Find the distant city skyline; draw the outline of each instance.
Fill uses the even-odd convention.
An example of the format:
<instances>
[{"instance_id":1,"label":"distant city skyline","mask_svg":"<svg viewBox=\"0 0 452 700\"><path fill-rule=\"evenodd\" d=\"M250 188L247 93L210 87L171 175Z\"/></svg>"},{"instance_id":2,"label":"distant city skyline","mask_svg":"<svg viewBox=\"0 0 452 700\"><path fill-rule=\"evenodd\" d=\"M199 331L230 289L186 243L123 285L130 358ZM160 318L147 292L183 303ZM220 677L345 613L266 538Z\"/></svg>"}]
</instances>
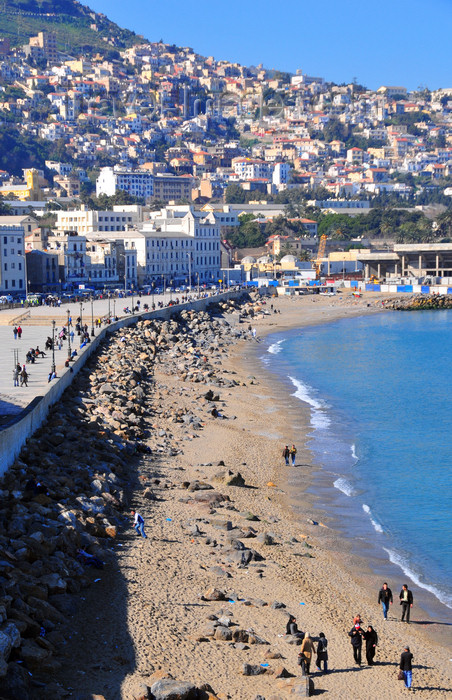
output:
<instances>
[{"instance_id":1,"label":"distant city skyline","mask_svg":"<svg viewBox=\"0 0 452 700\"><path fill-rule=\"evenodd\" d=\"M452 87L452 62L450 56L450 39L452 27L452 3L448 0L433 0L428 4L419 0L382 0L377 4L364 3L353 0L340 4L332 0L315 4L297 0L285 0L284 5L263 0L254 7L237 0L230 0L226 6L200 0L194 5L176 0L148 5L141 0L81 0L97 12L102 12L119 25L143 35L146 39L191 47L198 53L247 65L263 64L265 68L293 72L300 68L305 74L320 76L334 83L349 83L354 80L374 90L381 85L402 85L413 91L420 86L432 89Z\"/></svg>"}]
</instances>

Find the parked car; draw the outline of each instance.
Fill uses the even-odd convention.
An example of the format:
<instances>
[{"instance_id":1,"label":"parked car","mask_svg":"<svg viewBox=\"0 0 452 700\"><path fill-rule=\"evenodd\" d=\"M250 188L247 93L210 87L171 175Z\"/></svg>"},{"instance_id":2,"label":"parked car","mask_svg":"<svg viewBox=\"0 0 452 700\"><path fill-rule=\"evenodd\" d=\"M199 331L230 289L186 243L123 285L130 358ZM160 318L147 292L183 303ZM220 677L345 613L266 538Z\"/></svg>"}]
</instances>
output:
<instances>
[{"instance_id":1,"label":"parked car","mask_svg":"<svg viewBox=\"0 0 452 700\"><path fill-rule=\"evenodd\" d=\"M0 304L12 303L13 302L13 298L11 295L7 294L7 295L0 296Z\"/></svg>"}]
</instances>

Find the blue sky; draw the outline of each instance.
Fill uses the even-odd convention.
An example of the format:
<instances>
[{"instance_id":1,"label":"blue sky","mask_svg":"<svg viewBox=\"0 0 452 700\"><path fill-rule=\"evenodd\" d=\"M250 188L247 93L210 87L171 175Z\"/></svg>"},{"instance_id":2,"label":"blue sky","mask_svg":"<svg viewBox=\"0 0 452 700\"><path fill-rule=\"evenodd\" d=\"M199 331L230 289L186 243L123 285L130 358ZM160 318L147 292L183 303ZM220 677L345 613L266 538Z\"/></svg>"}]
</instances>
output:
<instances>
[{"instance_id":1,"label":"blue sky","mask_svg":"<svg viewBox=\"0 0 452 700\"><path fill-rule=\"evenodd\" d=\"M118 24L142 34L151 41L162 39L166 42L191 47L200 53L239 62L246 65L263 63L265 67L295 72L298 67L310 75L321 76L336 83L351 82L353 78L370 88L376 89L383 84L404 86L411 90L421 85L433 89L452 86L452 0L381 0L375 3L368 0L324 0L320 2L301 0L287 0L283 2L232 0L225 2L202 0L192 3L182 0L81 0L94 10L105 14Z\"/></svg>"}]
</instances>

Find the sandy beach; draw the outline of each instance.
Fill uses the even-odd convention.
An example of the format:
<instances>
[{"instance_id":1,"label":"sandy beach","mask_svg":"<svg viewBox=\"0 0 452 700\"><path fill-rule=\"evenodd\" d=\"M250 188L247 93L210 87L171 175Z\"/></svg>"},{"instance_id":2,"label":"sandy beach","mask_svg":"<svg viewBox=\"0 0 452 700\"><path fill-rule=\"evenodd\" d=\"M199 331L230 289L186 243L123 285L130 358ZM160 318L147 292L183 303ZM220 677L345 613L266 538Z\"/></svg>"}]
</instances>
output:
<instances>
[{"instance_id":1,"label":"sandy beach","mask_svg":"<svg viewBox=\"0 0 452 700\"><path fill-rule=\"evenodd\" d=\"M281 386L264 372L257 359L262 347L251 338L239 341L217 361L218 372L234 382L222 387L184 381L171 370L162 353L154 367L153 414L149 416L151 454L141 457L130 477L131 503L144 516L148 539L138 538L131 527L118 536L104 571L92 573L93 584L81 593L79 611L66 630L60 654L61 669L53 675L55 697L93 698L101 695L107 700L132 700L143 696L143 686L165 677L207 685L205 697L242 700L292 698L301 678L297 658L299 648L284 637L288 613L295 615L300 629L316 638L323 631L328 640L330 674L321 675L311 666L316 693L336 699L363 695L374 700L406 696L404 684L397 681L397 663L407 643L414 655L413 692L426 699L446 698L452 689L450 673L449 627L427 619L421 609L413 607L411 626L401 625L397 598L385 624L376 598L382 581L336 532L312 495L304 493L312 481L312 462L306 443L310 415L298 401L284 395ZM344 295L271 300L280 313L254 317L258 340L268 333L380 311L376 295L358 300ZM378 631L379 641L374 667L355 667L348 632L357 613ZM225 419L204 412L200 430L174 419L175 409L202 410L209 387L219 397L216 406ZM294 442L298 449L295 468L285 466L281 454L284 444ZM250 562L243 566L236 540L255 552ZM227 485L228 471L243 476L244 485ZM158 449L158 436L165 434L172 448ZM244 676L244 663L266 672ZM213 625L223 618L224 633L217 634ZM157 500L148 500L143 493L151 486ZM392 587L396 598L403 575ZM232 314L227 320L234 326L238 315Z\"/></svg>"}]
</instances>

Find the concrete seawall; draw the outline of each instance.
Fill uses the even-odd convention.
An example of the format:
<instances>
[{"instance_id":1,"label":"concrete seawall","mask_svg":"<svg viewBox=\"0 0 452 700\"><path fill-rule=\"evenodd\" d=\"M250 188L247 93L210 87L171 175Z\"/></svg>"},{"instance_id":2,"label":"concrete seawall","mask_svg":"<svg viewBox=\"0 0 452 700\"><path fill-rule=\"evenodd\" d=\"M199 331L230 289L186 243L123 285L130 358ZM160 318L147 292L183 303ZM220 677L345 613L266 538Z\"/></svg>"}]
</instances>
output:
<instances>
[{"instance_id":1,"label":"concrete seawall","mask_svg":"<svg viewBox=\"0 0 452 700\"><path fill-rule=\"evenodd\" d=\"M64 392L70 385L77 374L107 336L116 331L134 324L139 320L151 319L166 320L170 319L174 314L183 309L191 309L197 311L204 311L210 304L233 298L237 299L243 296L243 292L226 292L217 296L198 300L176 306L167 307L149 312L128 316L106 327L84 348L82 353L71 363L71 367L64 370L57 379L43 387L43 395L35 398L13 422L0 430L0 478L4 475L17 457L26 441L44 422L51 406L58 402Z\"/></svg>"}]
</instances>

